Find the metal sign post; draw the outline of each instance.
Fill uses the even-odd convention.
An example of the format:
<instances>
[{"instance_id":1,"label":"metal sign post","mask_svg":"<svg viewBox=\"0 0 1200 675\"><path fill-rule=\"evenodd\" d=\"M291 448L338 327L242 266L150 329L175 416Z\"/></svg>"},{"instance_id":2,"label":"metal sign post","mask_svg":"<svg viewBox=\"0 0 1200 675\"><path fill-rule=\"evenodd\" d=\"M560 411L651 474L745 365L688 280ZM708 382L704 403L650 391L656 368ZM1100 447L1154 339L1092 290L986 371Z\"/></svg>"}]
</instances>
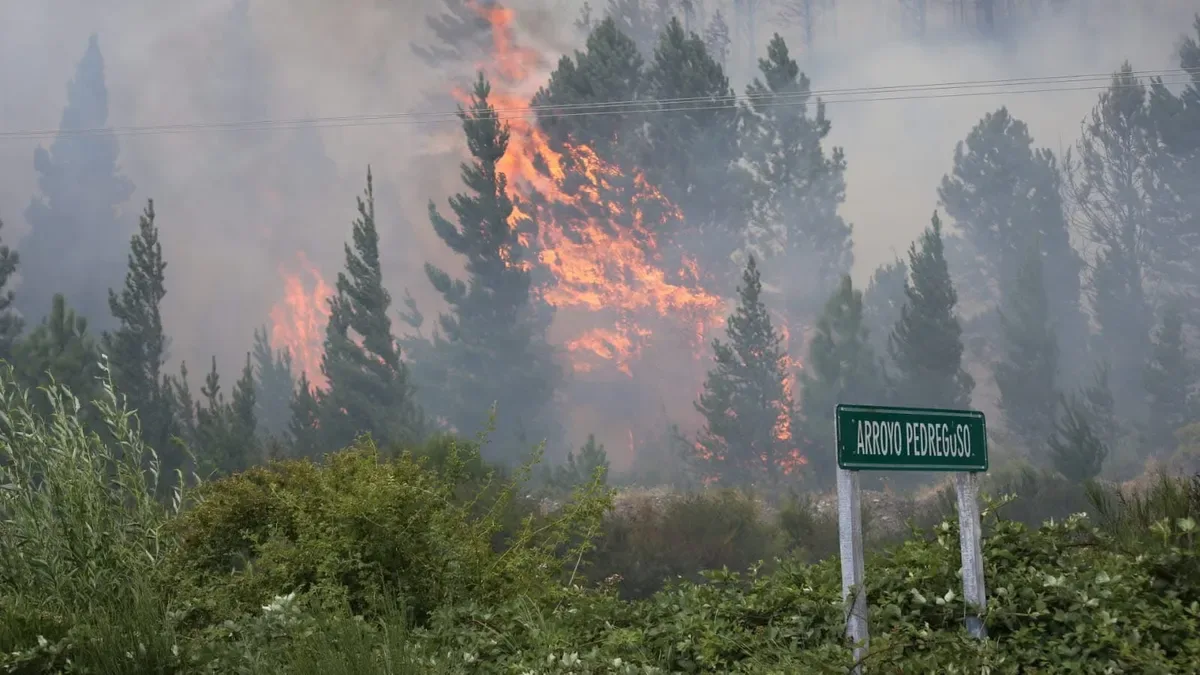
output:
<instances>
[{"instance_id":1,"label":"metal sign post","mask_svg":"<svg viewBox=\"0 0 1200 675\"><path fill-rule=\"evenodd\" d=\"M988 470L986 420L979 411L845 405L840 403L835 409L835 432L838 464L837 479L843 599L847 604L847 636L856 643L854 655L856 663L864 659L869 639L861 519L861 499L858 472L865 470L954 472L959 516L964 600L970 606L982 612L986 599L981 542L982 535L978 494L978 474ZM985 637L983 626L978 615L967 616L967 628L974 637Z\"/></svg>"}]
</instances>

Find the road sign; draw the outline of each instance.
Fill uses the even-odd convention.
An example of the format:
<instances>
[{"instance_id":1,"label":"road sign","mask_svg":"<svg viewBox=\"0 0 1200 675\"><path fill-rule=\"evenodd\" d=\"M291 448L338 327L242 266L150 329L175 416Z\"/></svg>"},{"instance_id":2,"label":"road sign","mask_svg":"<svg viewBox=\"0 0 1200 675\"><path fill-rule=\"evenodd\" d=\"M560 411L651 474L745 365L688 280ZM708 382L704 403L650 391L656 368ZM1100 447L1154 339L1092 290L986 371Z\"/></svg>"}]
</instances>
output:
<instances>
[{"instance_id":1,"label":"road sign","mask_svg":"<svg viewBox=\"0 0 1200 675\"><path fill-rule=\"evenodd\" d=\"M861 490L858 478L859 470L954 471L959 519L964 599L968 606L966 624L970 633L977 638L986 638L986 631L979 617L986 607L986 588L983 571L981 516L978 504L979 474L988 470L986 425L984 415L979 411L849 405L840 404L835 407L835 428L837 460L837 488L843 601L847 604L846 633L854 644L855 675L861 674L869 642L861 515Z\"/></svg>"},{"instance_id":2,"label":"road sign","mask_svg":"<svg viewBox=\"0 0 1200 675\"><path fill-rule=\"evenodd\" d=\"M947 472L984 472L988 470L987 436L984 414L977 411L847 405L836 406L836 438L838 467L844 470L889 470Z\"/></svg>"}]
</instances>

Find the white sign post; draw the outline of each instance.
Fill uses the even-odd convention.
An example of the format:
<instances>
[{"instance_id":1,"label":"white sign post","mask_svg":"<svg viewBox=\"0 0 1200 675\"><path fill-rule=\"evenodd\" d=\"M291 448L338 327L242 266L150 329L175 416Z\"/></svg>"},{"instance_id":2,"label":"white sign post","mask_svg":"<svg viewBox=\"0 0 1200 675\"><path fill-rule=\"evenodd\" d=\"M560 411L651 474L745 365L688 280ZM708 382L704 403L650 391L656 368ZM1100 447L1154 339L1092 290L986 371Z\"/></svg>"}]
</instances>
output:
<instances>
[{"instance_id":1,"label":"white sign post","mask_svg":"<svg viewBox=\"0 0 1200 675\"><path fill-rule=\"evenodd\" d=\"M839 405L835 412L835 431L837 459L837 487L843 600L846 604L846 634L854 643L855 675L862 673L861 662L866 656L869 639L861 516L861 496L858 472L862 470L885 470L954 472L960 528L963 589L963 598L969 609L965 625L972 636L983 639L986 635L979 613L986 607L986 589L984 581L981 517L978 501L978 475L988 470L986 427L984 415L978 411Z\"/></svg>"},{"instance_id":2,"label":"white sign post","mask_svg":"<svg viewBox=\"0 0 1200 675\"><path fill-rule=\"evenodd\" d=\"M855 645L853 654L856 664L866 656L869 640L869 631L866 598L864 552L862 534L860 482L858 472L837 468L837 486L839 529L839 541L842 577L842 597L847 609L846 634ZM862 671L857 665L854 671L856 675Z\"/></svg>"}]
</instances>

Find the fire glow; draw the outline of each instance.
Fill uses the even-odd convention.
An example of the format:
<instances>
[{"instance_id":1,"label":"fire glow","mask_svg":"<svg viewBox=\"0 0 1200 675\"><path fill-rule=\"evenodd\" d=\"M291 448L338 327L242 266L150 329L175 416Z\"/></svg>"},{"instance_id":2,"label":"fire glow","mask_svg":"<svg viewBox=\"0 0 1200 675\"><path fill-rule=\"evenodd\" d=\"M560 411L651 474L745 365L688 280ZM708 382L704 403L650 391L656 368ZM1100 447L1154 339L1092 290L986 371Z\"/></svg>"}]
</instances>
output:
<instances>
[{"instance_id":1,"label":"fire glow","mask_svg":"<svg viewBox=\"0 0 1200 675\"><path fill-rule=\"evenodd\" d=\"M517 44L513 10L495 3L474 8L491 25L492 51L487 62L479 65L493 87L488 101L509 126L509 145L497 168L507 177L515 208L510 225L517 229L524 219L534 219L536 234L522 241L537 255L531 266L540 272L535 290L540 300L552 306L570 333L557 338L568 355L571 369L582 377L605 370L634 381L645 350L655 344L674 353L684 344L695 365L691 369L697 385L711 357L709 338L723 326L727 307L725 299L702 288L702 272L694 259L684 256L669 265L661 252L660 234L684 223L680 210L640 173L630 176L585 145L571 142L553 145L533 120L518 111L528 111L531 91L547 66L540 52ZM300 266L315 281L306 286L297 272L285 269L285 296L272 312L272 343L292 350L299 369L305 369L314 383L323 382L320 371L323 330L328 317L327 298L332 292L303 257ZM782 410L776 431L781 439L793 433ZM787 464L794 470L805 462L798 450ZM793 368L789 367L784 386L790 401ZM453 92L465 108L470 99L465 91ZM633 428L626 431L632 456Z\"/></svg>"}]
</instances>

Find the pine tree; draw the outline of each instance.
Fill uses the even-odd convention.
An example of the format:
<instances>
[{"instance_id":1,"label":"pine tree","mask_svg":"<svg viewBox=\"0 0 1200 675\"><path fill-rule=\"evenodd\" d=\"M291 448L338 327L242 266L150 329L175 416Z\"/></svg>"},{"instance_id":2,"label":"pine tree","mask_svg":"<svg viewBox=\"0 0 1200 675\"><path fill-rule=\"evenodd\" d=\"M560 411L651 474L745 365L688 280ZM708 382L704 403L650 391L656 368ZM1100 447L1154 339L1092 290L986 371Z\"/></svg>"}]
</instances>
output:
<instances>
[{"instance_id":1,"label":"pine tree","mask_svg":"<svg viewBox=\"0 0 1200 675\"><path fill-rule=\"evenodd\" d=\"M1007 427L1032 451L1042 447L1054 429L1056 404L1058 400L1058 349L1044 282L1043 261L1037 248L1031 250L1011 289L1005 294L1006 306L1001 310L1000 319L1003 342L1004 359L994 365L993 373L1001 395L1000 404Z\"/></svg>"},{"instance_id":2,"label":"pine tree","mask_svg":"<svg viewBox=\"0 0 1200 675\"><path fill-rule=\"evenodd\" d=\"M1149 415L1146 431L1146 436L1151 452L1158 454L1169 453L1175 449L1175 432L1191 421L1191 394L1197 378L1197 367L1187 350L1184 334L1184 325L1180 311L1174 306L1169 306L1165 311L1160 325L1155 333L1150 359L1145 368L1144 384L1149 404Z\"/></svg>"},{"instance_id":3,"label":"pine tree","mask_svg":"<svg viewBox=\"0 0 1200 675\"><path fill-rule=\"evenodd\" d=\"M174 423L175 411L171 409L172 390L161 373L166 360L167 339L163 328L160 306L165 294L165 271L166 267L155 221L154 203L150 199L140 220L138 233L132 237L124 286L120 293L109 289L109 308L117 323L116 329L102 337L103 350L108 355L115 386L126 399L129 409L136 411L143 439L157 450L169 472L182 465L182 459L168 452L171 437L178 433Z\"/></svg>"},{"instance_id":4,"label":"pine tree","mask_svg":"<svg viewBox=\"0 0 1200 675\"><path fill-rule=\"evenodd\" d=\"M107 304L107 290L122 283L128 227L123 225L118 209L133 194L133 184L119 172L117 139L111 132L67 133L57 136L48 150L38 147L33 160L41 194L32 200L24 215L32 230L21 243L22 284L16 305L26 318L39 318L52 303L51 296L59 291L95 328L106 329L112 326ZM60 131L77 131L108 128L108 102L103 59L94 34L67 90L67 102L60 124Z\"/></svg>"},{"instance_id":5,"label":"pine tree","mask_svg":"<svg viewBox=\"0 0 1200 675\"><path fill-rule=\"evenodd\" d=\"M727 68L730 52L731 40L729 27L721 10L717 9L714 14L704 32L704 42L708 52L723 68Z\"/></svg>"},{"instance_id":6,"label":"pine tree","mask_svg":"<svg viewBox=\"0 0 1200 675\"><path fill-rule=\"evenodd\" d=\"M554 468L549 481L552 488L562 491L568 491L577 486L589 483L594 479L594 475L597 470L601 471L602 480L607 480L609 469L609 461L603 444L597 444L594 434L589 434L587 442L580 448L578 456L573 452L568 452L565 464Z\"/></svg>"},{"instance_id":7,"label":"pine tree","mask_svg":"<svg viewBox=\"0 0 1200 675\"><path fill-rule=\"evenodd\" d=\"M443 369L444 381L429 383L445 396L435 411L461 432L470 433L483 428L493 405L499 403L495 439L499 439L499 452L509 457L529 450L522 438L534 443L545 438L552 446L560 433L550 403L563 376L545 336L550 320L531 303L531 281L527 249L510 223L514 213L505 176L497 171L497 163L508 149L509 132L489 102L490 86L481 75L476 84L469 109L459 111L473 161L462 167L463 180L469 191L449 200L458 225L443 217L431 202L429 210L433 230L453 252L463 257L467 280L457 280L428 262L425 273L451 309L439 317L439 332L434 337L437 361Z\"/></svg>"},{"instance_id":8,"label":"pine tree","mask_svg":"<svg viewBox=\"0 0 1200 675\"><path fill-rule=\"evenodd\" d=\"M1091 426L1107 447L1114 448L1124 431L1116 416L1116 406L1109 382L1110 367L1103 362L1094 369L1092 381L1083 389L1082 400L1089 415Z\"/></svg>"},{"instance_id":9,"label":"pine tree","mask_svg":"<svg viewBox=\"0 0 1200 675\"><path fill-rule=\"evenodd\" d=\"M886 355L889 335L899 319L906 300L905 285L908 278L908 266L904 260L898 258L892 262L883 264L875 270L863 295L863 320L873 347L877 354Z\"/></svg>"},{"instance_id":10,"label":"pine tree","mask_svg":"<svg viewBox=\"0 0 1200 675\"><path fill-rule=\"evenodd\" d=\"M1080 483L1093 479L1100 474L1109 449L1098 435L1092 425L1085 405L1075 396L1068 397L1064 396L1060 400L1061 416L1056 419L1053 433L1048 440L1051 462L1055 469L1070 481Z\"/></svg>"},{"instance_id":11,"label":"pine tree","mask_svg":"<svg viewBox=\"0 0 1200 675\"><path fill-rule=\"evenodd\" d=\"M280 438L287 428L291 413L290 408L295 386L292 371L292 357L289 349L274 350L269 343L267 328L255 329L253 352L256 382L255 389L257 393L255 413L259 430L266 436Z\"/></svg>"},{"instance_id":12,"label":"pine tree","mask_svg":"<svg viewBox=\"0 0 1200 675\"><path fill-rule=\"evenodd\" d=\"M731 254L744 245L744 231L752 202L751 177L740 163L739 126L741 114L727 75L697 35L687 35L678 19L672 19L659 39L645 74L645 97L659 101L687 101L670 105L671 114L647 115L638 164L652 184L659 186L665 196L680 208L689 229L704 237L707 245L699 251L699 264L713 276L715 284L732 286L738 270L731 264Z\"/></svg>"},{"instance_id":13,"label":"pine tree","mask_svg":"<svg viewBox=\"0 0 1200 675\"><path fill-rule=\"evenodd\" d=\"M421 414L416 404L406 365L401 360L399 346L391 331L391 320L388 314L392 299L383 284L379 255L379 239L375 223L375 206L372 175L368 168L365 198L357 199L358 217L352 225L353 248L345 244L346 269L338 275L335 296L330 299L330 316L326 334L322 369L329 383L321 401L320 427L323 439L331 450L349 445L358 434L369 433L381 445L417 440L422 432Z\"/></svg>"},{"instance_id":14,"label":"pine tree","mask_svg":"<svg viewBox=\"0 0 1200 675\"><path fill-rule=\"evenodd\" d=\"M221 389L215 355L212 359L211 368L201 389L202 403L197 404L196 415L196 430L197 452L205 469L218 474L228 474L238 470L243 463L237 452L241 445L233 442L232 416Z\"/></svg>"},{"instance_id":15,"label":"pine tree","mask_svg":"<svg viewBox=\"0 0 1200 675\"><path fill-rule=\"evenodd\" d=\"M7 245L0 243L0 360L12 362L15 345L23 329L23 319L15 313L13 304L15 295L9 286L12 276L16 273L20 261L18 253L12 250ZM4 223L0 220L0 231Z\"/></svg>"},{"instance_id":16,"label":"pine tree","mask_svg":"<svg viewBox=\"0 0 1200 675\"><path fill-rule=\"evenodd\" d=\"M905 283L906 301L889 339L889 355L897 376L893 383L896 399L906 405L962 409L970 406L974 380L962 367L962 330L956 314L957 297L945 259L941 221L935 212L931 225L910 248L909 255L910 280Z\"/></svg>"},{"instance_id":17,"label":"pine tree","mask_svg":"<svg viewBox=\"0 0 1200 675\"><path fill-rule=\"evenodd\" d=\"M314 394L312 386L305 372L301 372L290 407L291 415L288 431L292 454L297 457L316 459L326 452L332 452L322 447L320 422L321 402Z\"/></svg>"},{"instance_id":18,"label":"pine tree","mask_svg":"<svg viewBox=\"0 0 1200 675\"><path fill-rule=\"evenodd\" d=\"M641 51L648 54L655 48L656 40L663 31L668 29L671 22L678 22L671 6L671 0L608 0L604 16L613 20L621 31L632 38Z\"/></svg>"},{"instance_id":19,"label":"pine tree","mask_svg":"<svg viewBox=\"0 0 1200 675\"><path fill-rule=\"evenodd\" d=\"M832 129L823 104L817 100L811 115L809 109L810 83L788 51L785 41L777 33L768 46L767 57L758 61L762 79L757 78L747 87L746 126L742 143L755 180L755 221L764 231L751 242L761 255L781 255L785 261L778 266L791 272L782 284L803 291L789 294L788 317L810 317L836 288L842 275L848 273L853 262L851 228L837 212L845 198L845 161L842 149L834 147L827 157L822 144Z\"/></svg>"},{"instance_id":20,"label":"pine tree","mask_svg":"<svg viewBox=\"0 0 1200 675\"><path fill-rule=\"evenodd\" d=\"M829 298L809 346L809 354L800 377L804 435L814 448L809 457L809 467L822 487L830 484L835 475L836 457L834 446L834 411L838 403L869 404L886 404L877 356L870 342L865 320L862 291L854 290L850 275L845 275L838 290Z\"/></svg>"},{"instance_id":21,"label":"pine tree","mask_svg":"<svg viewBox=\"0 0 1200 675\"><path fill-rule=\"evenodd\" d=\"M241 377L235 384L230 407L230 427L232 434L231 443L235 445L236 450L230 471L240 471L245 469L261 458L261 448L257 435L255 376L250 354L248 352Z\"/></svg>"},{"instance_id":22,"label":"pine tree","mask_svg":"<svg viewBox=\"0 0 1200 675\"><path fill-rule=\"evenodd\" d=\"M1047 263L1046 285L1051 311L1057 321L1060 352L1064 358L1064 374L1078 375L1084 367L1088 330L1080 299L1082 261L1071 245L1061 193L1060 170L1051 150L1035 150L1026 124L1012 116L1004 107L986 115L956 147L952 173L944 177L938 192L940 200L979 257L977 262L985 269L993 287L1001 289L1013 288L1030 242L1038 240ZM987 304L991 306L1003 299L992 297Z\"/></svg>"},{"instance_id":23,"label":"pine tree","mask_svg":"<svg viewBox=\"0 0 1200 675\"><path fill-rule=\"evenodd\" d=\"M588 146L610 161L619 161L620 142L630 140L625 133L634 121L622 115L564 116L559 113L570 109L555 106L573 106L635 100L639 97L644 84L642 73L644 60L633 40L619 30L611 16L598 24L588 34L585 52L576 51L573 58L564 55L551 75L548 83L537 92L531 103L539 108L539 124L554 144L561 144L568 141Z\"/></svg>"},{"instance_id":24,"label":"pine tree","mask_svg":"<svg viewBox=\"0 0 1200 675\"><path fill-rule=\"evenodd\" d=\"M443 68L449 63L468 63L477 62L489 55L486 49L491 47L491 25L485 12L480 11L479 4L473 0L442 0L443 9L440 13L428 15L425 20L426 26L437 38L437 42L430 44L411 43L412 51L431 68Z\"/></svg>"},{"instance_id":25,"label":"pine tree","mask_svg":"<svg viewBox=\"0 0 1200 675\"><path fill-rule=\"evenodd\" d=\"M94 420L91 404L98 394L98 379L100 375L100 353L95 340L88 332L88 321L68 307L64 295L54 295L51 312L27 335L15 347L14 370L19 382L29 389L47 386L52 382L66 386L81 403L80 415L86 420ZM35 396L39 406L46 412L44 396Z\"/></svg>"},{"instance_id":26,"label":"pine tree","mask_svg":"<svg viewBox=\"0 0 1200 675\"><path fill-rule=\"evenodd\" d=\"M1147 89L1126 62L1113 77L1111 87L1100 95L1099 102L1083 125L1083 132L1077 145L1078 159L1069 165L1069 188L1084 234L1099 250L1088 282L1093 311L1099 328L1092 341L1098 356L1110 365L1123 417L1141 416L1143 410L1141 376L1150 348L1151 301L1146 298L1146 279L1149 274L1146 245L1153 233L1158 153Z\"/></svg>"},{"instance_id":27,"label":"pine tree","mask_svg":"<svg viewBox=\"0 0 1200 675\"><path fill-rule=\"evenodd\" d=\"M727 321L727 342L713 341L715 367L708 372L703 391L695 405L706 421L697 441L698 455L695 460L704 470L713 472L724 482L732 484L762 482L776 487L798 452L796 411L787 386L790 376L781 337L771 323L769 313L761 298L761 275L751 255L738 290L740 301L737 310Z\"/></svg>"},{"instance_id":28,"label":"pine tree","mask_svg":"<svg viewBox=\"0 0 1200 675\"><path fill-rule=\"evenodd\" d=\"M196 413L196 404L191 393L186 362L181 362L179 376L168 380L172 389L175 402L176 422L181 438L186 446L193 448L198 444Z\"/></svg>"}]
</instances>

